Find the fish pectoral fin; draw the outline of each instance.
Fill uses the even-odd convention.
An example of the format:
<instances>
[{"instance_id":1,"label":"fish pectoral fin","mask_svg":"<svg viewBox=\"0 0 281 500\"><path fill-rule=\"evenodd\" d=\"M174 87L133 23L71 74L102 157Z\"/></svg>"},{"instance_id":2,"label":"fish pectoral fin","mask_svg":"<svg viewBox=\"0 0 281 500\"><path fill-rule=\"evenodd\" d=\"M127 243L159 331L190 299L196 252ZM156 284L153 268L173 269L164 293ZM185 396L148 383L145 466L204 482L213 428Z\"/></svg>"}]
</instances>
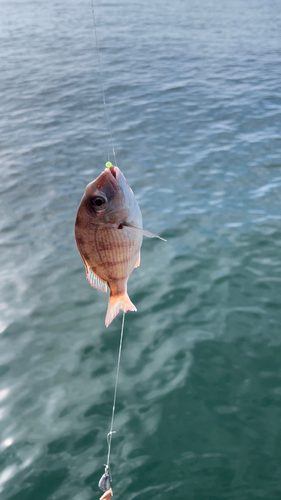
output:
<instances>
[{"instance_id":1,"label":"fish pectoral fin","mask_svg":"<svg viewBox=\"0 0 281 500\"><path fill-rule=\"evenodd\" d=\"M167 242L167 240L149 231L143 229L142 231L144 236L146 236L150 238L157 238L165 242Z\"/></svg>"},{"instance_id":2,"label":"fish pectoral fin","mask_svg":"<svg viewBox=\"0 0 281 500\"><path fill-rule=\"evenodd\" d=\"M168 241L158 235L155 234L149 231L142 228L139 228L129 223L124 223L123 225L130 228L135 230L150 238L157 238L165 242L167 242Z\"/></svg>"},{"instance_id":3,"label":"fish pectoral fin","mask_svg":"<svg viewBox=\"0 0 281 500\"><path fill-rule=\"evenodd\" d=\"M140 266L141 255L140 257L140 251L139 254L138 259L135 265L135 269L136 268Z\"/></svg>"},{"instance_id":4,"label":"fish pectoral fin","mask_svg":"<svg viewBox=\"0 0 281 500\"><path fill-rule=\"evenodd\" d=\"M106 293L107 293L107 283L103 281L89 269L89 266L87 269L86 276L91 286L99 291Z\"/></svg>"}]
</instances>

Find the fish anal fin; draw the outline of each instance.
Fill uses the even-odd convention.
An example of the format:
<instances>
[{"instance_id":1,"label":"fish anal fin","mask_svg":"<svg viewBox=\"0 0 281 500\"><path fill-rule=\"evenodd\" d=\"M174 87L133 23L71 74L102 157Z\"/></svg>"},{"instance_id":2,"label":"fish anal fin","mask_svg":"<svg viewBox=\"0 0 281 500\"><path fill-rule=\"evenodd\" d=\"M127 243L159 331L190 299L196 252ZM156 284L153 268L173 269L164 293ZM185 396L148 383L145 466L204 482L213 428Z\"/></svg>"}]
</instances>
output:
<instances>
[{"instance_id":1,"label":"fish anal fin","mask_svg":"<svg viewBox=\"0 0 281 500\"><path fill-rule=\"evenodd\" d=\"M140 257L140 251L139 254L138 259L135 265L135 269L136 268L140 266L141 255Z\"/></svg>"},{"instance_id":2,"label":"fish anal fin","mask_svg":"<svg viewBox=\"0 0 281 500\"><path fill-rule=\"evenodd\" d=\"M99 291L106 293L107 293L107 283L103 281L87 267L86 274L86 276L91 286Z\"/></svg>"},{"instance_id":3,"label":"fish anal fin","mask_svg":"<svg viewBox=\"0 0 281 500\"><path fill-rule=\"evenodd\" d=\"M109 297L108 307L105 320L105 325L107 328L110 324L121 310L122 310L126 313L128 311L137 311L136 307L134 305L131 301L127 293L125 291L125 293L121 295L115 296L114 295Z\"/></svg>"}]
</instances>

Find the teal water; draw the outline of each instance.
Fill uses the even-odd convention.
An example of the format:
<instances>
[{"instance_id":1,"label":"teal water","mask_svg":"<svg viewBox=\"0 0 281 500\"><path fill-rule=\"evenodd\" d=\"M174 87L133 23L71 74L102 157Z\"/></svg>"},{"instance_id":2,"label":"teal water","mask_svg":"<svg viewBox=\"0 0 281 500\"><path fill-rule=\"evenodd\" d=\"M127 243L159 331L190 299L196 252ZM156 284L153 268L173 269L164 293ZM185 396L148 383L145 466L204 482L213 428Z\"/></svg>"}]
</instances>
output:
<instances>
[{"instance_id":1,"label":"teal water","mask_svg":"<svg viewBox=\"0 0 281 500\"><path fill-rule=\"evenodd\" d=\"M119 165L135 193L142 210L145 227L169 241L144 240L141 267L135 270L129 281L129 293L139 312L127 315L112 453L115 498L126 500L248 500L281 498L281 447L281 259L281 135L281 3L276 0L224 0L176 0L172 3L146 0L100 0L96 12L109 116ZM74 242L74 220L85 186L99 174L107 160L107 146L90 1L1 0L0 5L0 103L1 214L0 218L1 264L0 319L0 487L2 500L94 500L100 497L97 485L106 457L106 436L110 422L121 317L105 330L106 297L87 285L83 265Z\"/></svg>"}]
</instances>

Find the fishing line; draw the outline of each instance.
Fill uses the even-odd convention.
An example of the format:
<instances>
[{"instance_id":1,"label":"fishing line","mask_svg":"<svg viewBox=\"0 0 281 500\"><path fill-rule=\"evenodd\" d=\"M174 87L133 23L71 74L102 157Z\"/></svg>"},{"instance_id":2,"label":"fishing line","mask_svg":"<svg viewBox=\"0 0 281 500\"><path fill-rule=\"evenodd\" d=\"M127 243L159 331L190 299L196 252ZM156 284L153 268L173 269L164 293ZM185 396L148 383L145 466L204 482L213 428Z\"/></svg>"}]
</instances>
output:
<instances>
[{"instance_id":1,"label":"fishing line","mask_svg":"<svg viewBox=\"0 0 281 500\"><path fill-rule=\"evenodd\" d=\"M107 109L105 93L101 62L100 55L99 43L97 33L97 28L95 15L95 11L94 0L91 0L92 6L92 13L94 28L96 45L98 64L100 80L100 83L103 99L104 112L108 135L107 138L108 160L110 160L110 147L112 148L115 165L117 167L117 161L115 151L112 134L111 132L108 113Z\"/></svg>"},{"instance_id":2,"label":"fishing line","mask_svg":"<svg viewBox=\"0 0 281 500\"><path fill-rule=\"evenodd\" d=\"M107 435L107 442L108 448L105 468L105 472L99 482L99 486L107 495L107 491L111 492L110 499L113 494L111 488L112 477L110 467L110 461L112 438L113 434L117 431L113 431L118 385L119 375L124 332L125 312L123 312L118 355L118 357L113 402L110 429ZM99 43L98 39L94 0L91 0L92 8L92 13L95 36L97 54L99 75L100 77L100 84L102 95L105 120L107 128L107 140L108 160L110 160L110 147L112 150L115 164L117 167L117 162L113 140L110 125L106 101L104 82L101 63Z\"/></svg>"},{"instance_id":3,"label":"fishing line","mask_svg":"<svg viewBox=\"0 0 281 500\"><path fill-rule=\"evenodd\" d=\"M100 479L98 485L99 487L104 493L100 499L101 500L110 500L113 496L112 488L111 487L112 481L112 477L110 467L110 458L111 450L112 436L116 431L113 430L116 403L118 384L121 357L123 338L124 331L125 311L123 314L121 330L119 346L117 367L114 394L111 419L110 430L107 435L107 440L108 448L106 464L104 473Z\"/></svg>"},{"instance_id":4,"label":"fishing line","mask_svg":"<svg viewBox=\"0 0 281 500\"><path fill-rule=\"evenodd\" d=\"M122 324L121 329L118 357L116 376L114 395L113 401L112 414L111 421L110 430L107 436L108 446L108 450L107 459L106 463L110 471L110 456L111 450L112 434L116 432L117 431L113 431L114 418L115 414L116 401L118 385L119 373L121 358L122 347L123 341L124 326L125 316L125 312L123 312Z\"/></svg>"}]
</instances>

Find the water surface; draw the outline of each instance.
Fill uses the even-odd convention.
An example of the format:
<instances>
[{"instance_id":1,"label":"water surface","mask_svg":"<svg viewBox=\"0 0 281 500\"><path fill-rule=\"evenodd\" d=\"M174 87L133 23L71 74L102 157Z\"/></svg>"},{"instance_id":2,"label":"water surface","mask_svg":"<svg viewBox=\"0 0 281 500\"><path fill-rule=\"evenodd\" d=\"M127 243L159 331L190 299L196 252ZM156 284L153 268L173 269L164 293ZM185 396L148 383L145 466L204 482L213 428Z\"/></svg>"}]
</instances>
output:
<instances>
[{"instance_id":1,"label":"water surface","mask_svg":"<svg viewBox=\"0 0 281 500\"><path fill-rule=\"evenodd\" d=\"M281 274L280 250L281 124L281 7L279 1L177 0L171 2L101 1L95 7L108 110L118 162L141 205L145 227L167 239L167 245L157 240L144 240L141 265L130 278L129 293L139 312L126 315L125 332L112 454L115 499L138 500L248 500L280 498L281 390L280 294ZM106 330L104 324L107 298L87 285L82 262L75 245L73 228L76 212L85 187L104 168L108 149L90 1L0 0L1 71L0 76L1 110L0 122L1 194L0 240L1 244L0 387L1 461L0 484L2 500L87 500L99 498L97 485L106 457L106 434L109 430L121 317Z\"/></svg>"}]
</instances>

